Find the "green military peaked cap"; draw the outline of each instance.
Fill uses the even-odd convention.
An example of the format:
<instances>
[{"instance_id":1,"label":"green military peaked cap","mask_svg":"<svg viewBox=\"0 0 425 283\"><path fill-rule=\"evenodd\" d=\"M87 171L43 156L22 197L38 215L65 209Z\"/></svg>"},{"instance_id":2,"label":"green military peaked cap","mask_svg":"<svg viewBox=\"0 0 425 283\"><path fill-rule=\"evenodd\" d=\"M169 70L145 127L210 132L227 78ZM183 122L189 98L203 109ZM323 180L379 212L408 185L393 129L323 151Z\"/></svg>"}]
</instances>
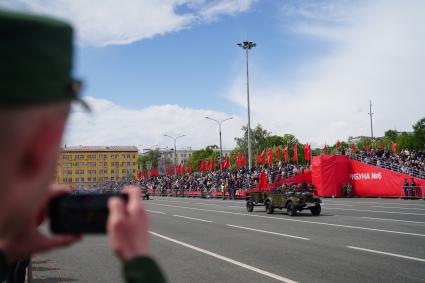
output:
<instances>
[{"instance_id":1,"label":"green military peaked cap","mask_svg":"<svg viewBox=\"0 0 425 283\"><path fill-rule=\"evenodd\" d=\"M44 104L54 102L69 101L77 98L81 84L71 79L73 48L73 29L69 24L51 18L4 11L0 11L0 106L22 106Z\"/></svg>"}]
</instances>

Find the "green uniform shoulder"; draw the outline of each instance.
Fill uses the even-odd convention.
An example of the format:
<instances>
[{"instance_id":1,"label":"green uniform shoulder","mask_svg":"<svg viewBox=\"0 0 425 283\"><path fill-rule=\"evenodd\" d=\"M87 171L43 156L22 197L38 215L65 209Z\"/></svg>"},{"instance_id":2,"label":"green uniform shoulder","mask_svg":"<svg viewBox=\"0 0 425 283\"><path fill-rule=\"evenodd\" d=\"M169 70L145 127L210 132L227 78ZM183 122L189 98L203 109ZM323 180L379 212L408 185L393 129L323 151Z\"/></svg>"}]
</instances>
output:
<instances>
[{"instance_id":1,"label":"green uniform shoulder","mask_svg":"<svg viewBox=\"0 0 425 283\"><path fill-rule=\"evenodd\" d=\"M5 282L8 276L8 268L9 266L5 257L1 251L0 252L0 282Z\"/></svg>"},{"instance_id":2,"label":"green uniform shoulder","mask_svg":"<svg viewBox=\"0 0 425 283\"><path fill-rule=\"evenodd\" d=\"M124 275L126 282L131 283L141 283L145 282L154 283L164 283L166 282L165 278L158 265L152 258L148 257L138 257L128 261L124 263Z\"/></svg>"}]
</instances>

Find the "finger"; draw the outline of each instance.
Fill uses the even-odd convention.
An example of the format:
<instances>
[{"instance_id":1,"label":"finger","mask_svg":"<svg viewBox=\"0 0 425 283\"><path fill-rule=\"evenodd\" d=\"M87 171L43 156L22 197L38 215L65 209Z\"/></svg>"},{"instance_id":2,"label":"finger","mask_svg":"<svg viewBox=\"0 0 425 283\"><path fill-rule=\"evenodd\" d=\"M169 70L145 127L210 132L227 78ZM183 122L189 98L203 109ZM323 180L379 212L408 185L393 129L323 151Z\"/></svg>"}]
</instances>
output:
<instances>
[{"instance_id":1,"label":"finger","mask_svg":"<svg viewBox=\"0 0 425 283\"><path fill-rule=\"evenodd\" d=\"M109 213L109 217L108 222L115 221L118 219L122 219L125 218L126 211L125 208L125 204L123 200L117 197L111 197L108 202Z\"/></svg>"},{"instance_id":2,"label":"finger","mask_svg":"<svg viewBox=\"0 0 425 283\"><path fill-rule=\"evenodd\" d=\"M127 207L128 211L136 211L142 209L142 206L140 197L140 189L134 186L130 186L125 189L128 195L129 199Z\"/></svg>"}]
</instances>

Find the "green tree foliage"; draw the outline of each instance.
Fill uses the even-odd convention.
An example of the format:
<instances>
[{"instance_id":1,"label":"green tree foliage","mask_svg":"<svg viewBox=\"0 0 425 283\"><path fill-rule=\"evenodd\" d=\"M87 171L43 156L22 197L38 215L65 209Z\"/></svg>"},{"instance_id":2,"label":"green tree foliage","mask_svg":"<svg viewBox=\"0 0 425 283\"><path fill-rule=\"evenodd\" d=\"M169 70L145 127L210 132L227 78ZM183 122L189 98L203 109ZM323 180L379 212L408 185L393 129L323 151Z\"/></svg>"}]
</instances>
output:
<instances>
[{"instance_id":1,"label":"green tree foliage","mask_svg":"<svg viewBox=\"0 0 425 283\"><path fill-rule=\"evenodd\" d=\"M213 146L208 146L204 149L194 151L188 161L192 166L194 170L196 170L203 160L208 160L212 159L219 160L219 158L220 154L218 149L220 149L215 145L211 145ZM218 168L219 164L216 164L217 168Z\"/></svg>"},{"instance_id":2,"label":"green tree foliage","mask_svg":"<svg viewBox=\"0 0 425 283\"><path fill-rule=\"evenodd\" d=\"M413 131L415 147L418 149L424 149L425 147L425 117L421 119L414 124L413 127L414 133Z\"/></svg>"},{"instance_id":3,"label":"green tree foliage","mask_svg":"<svg viewBox=\"0 0 425 283\"><path fill-rule=\"evenodd\" d=\"M265 129L259 124L253 129L251 129L251 147L253 151L264 147L266 142L267 138L270 137L271 133ZM242 152L247 152L248 146L248 134L247 127L243 125L242 129L243 135L242 137L236 137L235 140L237 145L237 149L241 151Z\"/></svg>"},{"instance_id":4,"label":"green tree foliage","mask_svg":"<svg viewBox=\"0 0 425 283\"><path fill-rule=\"evenodd\" d=\"M385 132L384 137L388 139L393 142L397 142L396 141L398 134L398 132L394 130L389 130Z\"/></svg>"},{"instance_id":5,"label":"green tree foliage","mask_svg":"<svg viewBox=\"0 0 425 283\"><path fill-rule=\"evenodd\" d=\"M157 168L158 166L158 160L160 159L161 155L159 150L157 148L156 150L152 150L145 154L139 156L137 161L139 169L140 167L144 171L148 170L147 169L147 163L149 163L151 164L151 168Z\"/></svg>"}]
</instances>

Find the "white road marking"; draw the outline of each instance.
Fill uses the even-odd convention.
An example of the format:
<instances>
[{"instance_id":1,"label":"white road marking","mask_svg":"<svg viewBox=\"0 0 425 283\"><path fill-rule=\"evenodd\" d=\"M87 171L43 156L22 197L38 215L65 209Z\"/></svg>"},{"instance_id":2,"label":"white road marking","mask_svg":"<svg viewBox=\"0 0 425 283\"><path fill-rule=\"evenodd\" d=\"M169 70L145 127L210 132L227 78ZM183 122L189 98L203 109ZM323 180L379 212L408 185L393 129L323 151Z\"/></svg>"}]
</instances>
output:
<instances>
[{"instance_id":1,"label":"white road marking","mask_svg":"<svg viewBox=\"0 0 425 283\"><path fill-rule=\"evenodd\" d=\"M395 207L379 206L371 206L369 207L380 208L395 209L411 210L425 210L425 208L411 208Z\"/></svg>"},{"instance_id":2,"label":"white road marking","mask_svg":"<svg viewBox=\"0 0 425 283\"><path fill-rule=\"evenodd\" d=\"M155 211L151 210L145 210L152 213L162 214L166 214L163 212Z\"/></svg>"},{"instance_id":3,"label":"white road marking","mask_svg":"<svg viewBox=\"0 0 425 283\"><path fill-rule=\"evenodd\" d=\"M360 218L376 220L390 221L403 222L419 224L425 224L425 222L412 221L396 219L389 219L381 218L365 217L360 217Z\"/></svg>"},{"instance_id":4,"label":"white road marking","mask_svg":"<svg viewBox=\"0 0 425 283\"><path fill-rule=\"evenodd\" d=\"M403 212L385 211L370 210L364 209L358 209L340 208L332 208L326 207L326 209L333 210L340 210L353 211L366 212L381 213L394 214L411 215L417 215L424 216L425 214L415 213L407 212Z\"/></svg>"},{"instance_id":5,"label":"white road marking","mask_svg":"<svg viewBox=\"0 0 425 283\"><path fill-rule=\"evenodd\" d=\"M224 207L235 208L245 208L245 206L226 206Z\"/></svg>"},{"instance_id":6,"label":"white road marking","mask_svg":"<svg viewBox=\"0 0 425 283\"><path fill-rule=\"evenodd\" d=\"M304 240L309 240L311 239L307 238L296 236L285 234L274 232L262 230L250 228L248 227L238 226L236 225L226 224L226 226L234 227L237 228L242 229L259 232L269 234L281 236Z\"/></svg>"},{"instance_id":7,"label":"white road marking","mask_svg":"<svg viewBox=\"0 0 425 283\"><path fill-rule=\"evenodd\" d=\"M185 216L177 215L172 215L175 217L183 218L193 220L199 221L206 222L210 223L214 221L207 220L196 218L189 217Z\"/></svg>"},{"instance_id":8,"label":"white road marking","mask_svg":"<svg viewBox=\"0 0 425 283\"><path fill-rule=\"evenodd\" d=\"M421 262L425 262L425 259L414 257L407 256L398 254L391 253L374 250L357 247L351 246L347 246L347 248L363 251L368 252L385 255L407 259Z\"/></svg>"},{"instance_id":9,"label":"white road marking","mask_svg":"<svg viewBox=\"0 0 425 283\"><path fill-rule=\"evenodd\" d=\"M371 228L356 226L336 224L323 222L319 222L303 220L276 217L251 214L232 212L198 208L190 207L186 207L173 205L161 204L155 204L155 205L171 207L183 208L185 209L202 211L213 212L228 214L247 216L263 218L274 219L285 221L288 221L312 224L346 228L372 231L389 233L405 235L423 237L425 237L425 234L410 233L406 232L387 230Z\"/></svg>"},{"instance_id":10,"label":"white road marking","mask_svg":"<svg viewBox=\"0 0 425 283\"><path fill-rule=\"evenodd\" d=\"M169 237L150 231L149 232L153 235L166 240L170 241L174 243L208 255L218 259L235 265L255 272L260 274L277 280L281 282L292 283L297 283L297 282L288 278L277 275L261 269L255 267L235 260L204 249L191 245Z\"/></svg>"}]
</instances>

